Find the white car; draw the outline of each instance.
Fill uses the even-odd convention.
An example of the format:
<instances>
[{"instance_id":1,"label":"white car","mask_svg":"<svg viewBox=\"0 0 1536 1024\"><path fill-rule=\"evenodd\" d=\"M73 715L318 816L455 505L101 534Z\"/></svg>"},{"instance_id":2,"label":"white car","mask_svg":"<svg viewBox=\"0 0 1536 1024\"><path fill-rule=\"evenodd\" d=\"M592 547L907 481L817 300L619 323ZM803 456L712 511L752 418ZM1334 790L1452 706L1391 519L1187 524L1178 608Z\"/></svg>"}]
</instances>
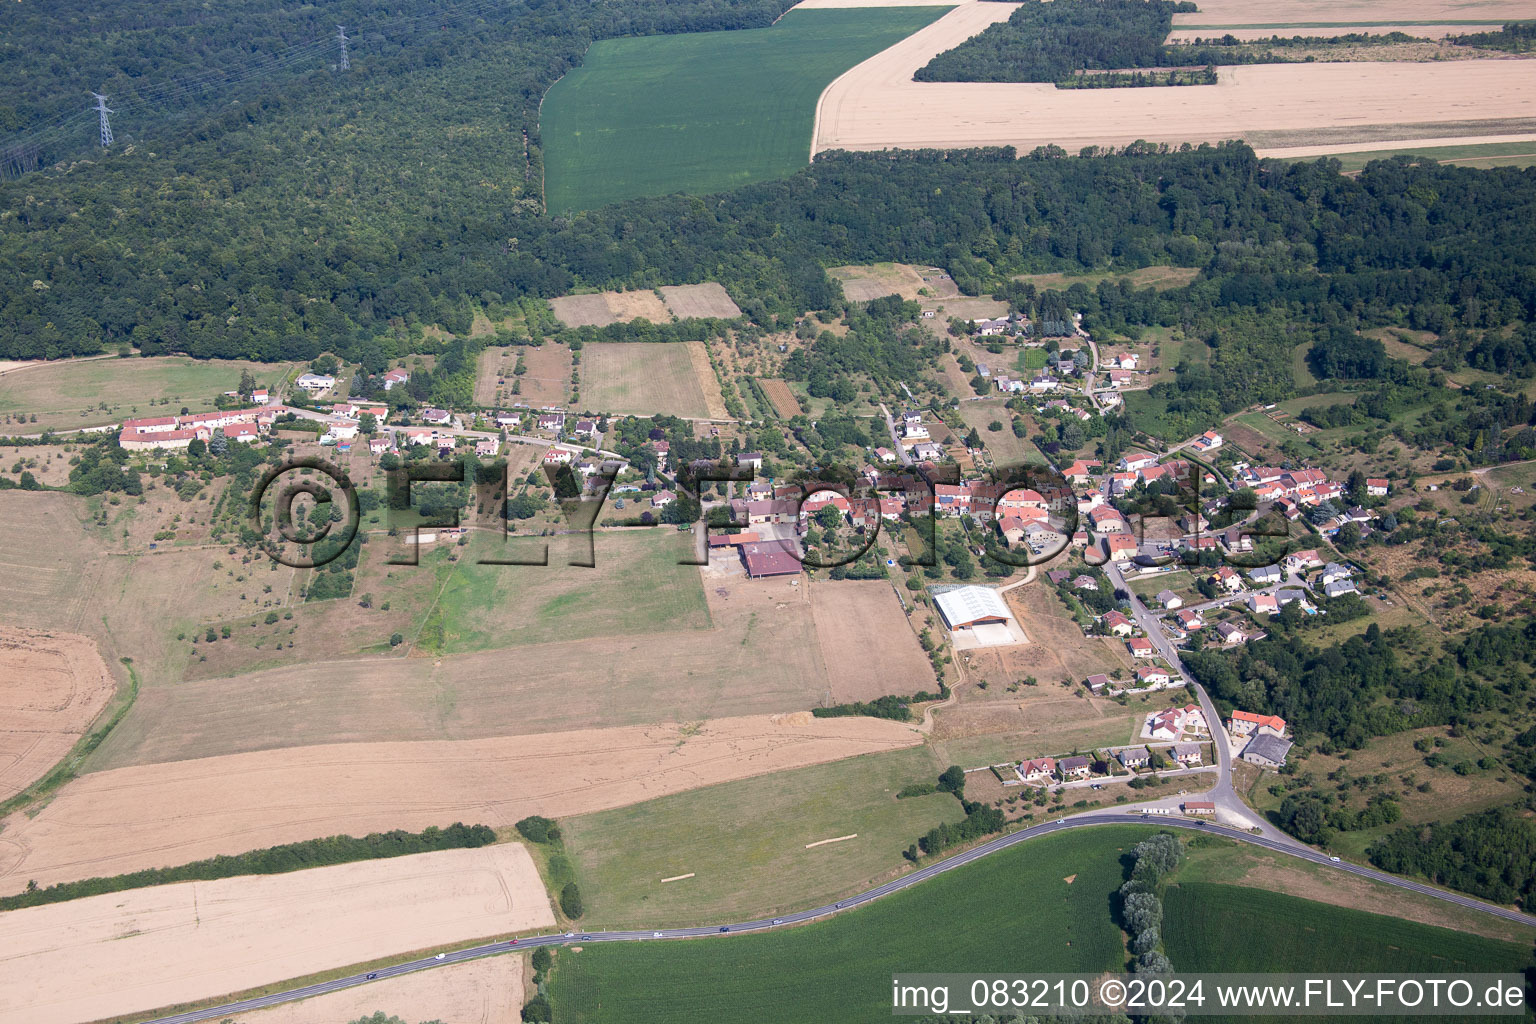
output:
<instances>
[{"instance_id":1,"label":"white car","mask_svg":"<svg viewBox=\"0 0 1536 1024\"><path fill-rule=\"evenodd\" d=\"M434 960L442 960L446 958L446 953L440 953L435 956Z\"/></svg>"},{"instance_id":2,"label":"white car","mask_svg":"<svg viewBox=\"0 0 1536 1024\"><path fill-rule=\"evenodd\" d=\"M653 938L658 938L658 939L663 937L663 932L659 931L655 931L653 934Z\"/></svg>"},{"instance_id":3,"label":"white car","mask_svg":"<svg viewBox=\"0 0 1536 1024\"><path fill-rule=\"evenodd\" d=\"M1340 857L1336 856L1330 856L1330 861L1334 863L1340 863Z\"/></svg>"}]
</instances>

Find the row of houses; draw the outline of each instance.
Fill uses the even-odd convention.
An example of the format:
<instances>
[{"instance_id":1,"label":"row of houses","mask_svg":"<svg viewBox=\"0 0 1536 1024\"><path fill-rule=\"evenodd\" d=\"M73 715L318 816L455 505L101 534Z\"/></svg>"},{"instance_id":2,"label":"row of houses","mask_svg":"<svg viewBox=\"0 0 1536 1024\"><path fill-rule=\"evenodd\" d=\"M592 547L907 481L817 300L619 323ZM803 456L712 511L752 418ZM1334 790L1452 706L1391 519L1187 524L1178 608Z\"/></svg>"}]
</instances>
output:
<instances>
[{"instance_id":1,"label":"row of houses","mask_svg":"<svg viewBox=\"0 0 1536 1024\"><path fill-rule=\"evenodd\" d=\"M233 441L248 442L257 440L261 433L270 429L280 411L280 407L265 406L234 410L226 410L177 416L130 419L124 422L118 436L119 445L128 450L171 450L187 448L193 440L210 441L215 430L221 430L226 438Z\"/></svg>"},{"instance_id":2,"label":"row of houses","mask_svg":"<svg viewBox=\"0 0 1536 1024\"><path fill-rule=\"evenodd\" d=\"M1197 767L1203 764L1203 751L1201 743L1189 742L1179 742L1163 748L1158 748L1158 752L1168 760L1184 768ZM1116 751L1113 757L1127 770L1133 772L1150 766L1154 751L1146 746L1135 746Z\"/></svg>"}]
</instances>

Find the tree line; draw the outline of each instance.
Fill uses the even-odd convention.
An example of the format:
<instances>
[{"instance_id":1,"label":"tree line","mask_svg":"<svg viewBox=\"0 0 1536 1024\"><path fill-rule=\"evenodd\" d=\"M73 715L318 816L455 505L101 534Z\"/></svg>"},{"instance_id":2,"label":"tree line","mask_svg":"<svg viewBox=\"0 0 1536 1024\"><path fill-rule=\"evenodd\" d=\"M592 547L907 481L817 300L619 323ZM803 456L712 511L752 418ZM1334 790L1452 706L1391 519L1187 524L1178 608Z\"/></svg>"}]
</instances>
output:
<instances>
[{"instance_id":1,"label":"tree line","mask_svg":"<svg viewBox=\"0 0 1536 1024\"><path fill-rule=\"evenodd\" d=\"M365 860L390 858L426 852L483 847L496 841L495 831L486 825L467 826L457 822L443 829L433 825L416 834L401 829L359 837L338 835L269 847L232 856L224 855L173 867L147 869L120 875L60 883L42 889L32 881L24 892L0 898L0 911L66 901L83 897L184 881L204 881L237 876L275 874Z\"/></svg>"}]
</instances>

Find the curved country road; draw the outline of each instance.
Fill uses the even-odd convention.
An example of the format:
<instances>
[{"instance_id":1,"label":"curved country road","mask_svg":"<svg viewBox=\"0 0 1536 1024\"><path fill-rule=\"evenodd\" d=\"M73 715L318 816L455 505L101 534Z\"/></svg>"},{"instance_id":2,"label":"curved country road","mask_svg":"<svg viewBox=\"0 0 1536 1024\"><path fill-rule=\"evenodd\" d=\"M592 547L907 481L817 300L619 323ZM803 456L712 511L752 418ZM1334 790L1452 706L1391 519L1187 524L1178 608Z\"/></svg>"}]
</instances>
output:
<instances>
[{"instance_id":1,"label":"curved country road","mask_svg":"<svg viewBox=\"0 0 1536 1024\"><path fill-rule=\"evenodd\" d=\"M1118 824L1146 824L1220 835L1429 896L1536 929L1536 916L1524 913L1350 863L1332 862L1328 856L1306 847L1197 820L1139 814L1130 808L1116 813L1092 812L1040 824L1008 834L839 902L770 919L758 919L729 925L633 931L586 932L551 934L474 946L435 957L405 962L373 972L379 980L516 950L576 942L587 943L653 940L657 938L696 938L761 931L802 923L856 907L1020 843L1073 828ZM276 1004L302 999L367 983L367 974L357 974L228 1004L157 1018L147 1024L186 1024L227 1017Z\"/></svg>"}]
</instances>

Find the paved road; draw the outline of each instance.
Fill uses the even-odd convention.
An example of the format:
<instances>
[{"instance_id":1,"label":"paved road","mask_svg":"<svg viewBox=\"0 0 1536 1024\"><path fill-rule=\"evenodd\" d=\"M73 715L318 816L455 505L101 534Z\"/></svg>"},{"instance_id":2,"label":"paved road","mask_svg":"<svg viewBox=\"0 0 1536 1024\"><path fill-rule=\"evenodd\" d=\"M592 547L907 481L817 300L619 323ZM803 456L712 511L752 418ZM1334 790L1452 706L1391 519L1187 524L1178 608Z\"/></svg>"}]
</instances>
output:
<instances>
[{"instance_id":1,"label":"paved road","mask_svg":"<svg viewBox=\"0 0 1536 1024\"><path fill-rule=\"evenodd\" d=\"M1106 825L1149 824L1223 836L1422 894L1536 929L1536 917L1357 865L1332 862L1326 855L1307 848L1203 821L1177 817L1139 814L1128 808L1119 812L1094 811L1037 825L998 838L950 858L932 864L840 902L790 914L718 926L650 930L558 933L519 939L515 945L504 942L483 944L447 953L441 958L417 959L374 971L379 980L527 948L575 943L626 942L676 938L722 937L803 923L857 907L1024 842L1071 829ZM237 1015L264 1007L366 984L370 979L363 973L233 1003L158 1018L148 1024L187 1024Z\"/></svg>"}]
</instances>

